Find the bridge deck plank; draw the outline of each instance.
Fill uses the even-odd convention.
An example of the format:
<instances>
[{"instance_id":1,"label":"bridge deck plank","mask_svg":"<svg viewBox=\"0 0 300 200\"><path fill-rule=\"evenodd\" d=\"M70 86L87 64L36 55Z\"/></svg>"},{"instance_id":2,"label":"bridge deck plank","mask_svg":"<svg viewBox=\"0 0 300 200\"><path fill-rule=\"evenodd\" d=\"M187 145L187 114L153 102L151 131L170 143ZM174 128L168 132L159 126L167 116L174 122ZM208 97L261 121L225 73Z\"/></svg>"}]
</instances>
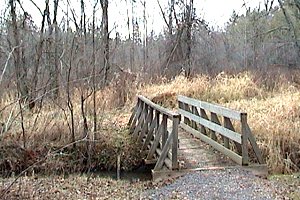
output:
<instances>
[{"instance_id":1,"label":"bridge deck plank","mask_svg":"<svg viewBox=\"0 0 300 200\"><path fill-rule=\"evenodd\" d=\"M179 141L178 156L180 167L180 169L193 169L203 167L218 167L237 166L237 163L236 163L226 156L214 149L209 145L203 142L199 139L195 138L192 134L185 131L181 128L179 130L179 135L178 137Z\"/></svg>"}]
</instances>

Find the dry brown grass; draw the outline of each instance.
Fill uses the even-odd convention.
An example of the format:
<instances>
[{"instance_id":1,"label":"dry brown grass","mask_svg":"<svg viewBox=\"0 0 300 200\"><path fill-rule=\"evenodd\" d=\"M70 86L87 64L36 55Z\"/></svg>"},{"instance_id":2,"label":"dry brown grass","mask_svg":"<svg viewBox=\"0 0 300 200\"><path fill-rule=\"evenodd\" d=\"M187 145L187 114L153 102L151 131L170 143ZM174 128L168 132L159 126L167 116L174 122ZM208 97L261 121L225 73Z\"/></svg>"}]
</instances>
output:
<instances>
[{"instance_id":1,"label":"dry brown grass","mask_svg":"<svg viewBox=\"0 0 300 200\"><path fill-rule=\"evenodd\" d=\"M177 94L184 95L205 101L220 104L230 108L240 110L248 113L248 119L250 126L267 161L270 171L274 173L287 173L299 170L300 166L300 108L299 104L300 100L300 92L296 83L289 82L282 76L268 80L273 83L272 89L262 82L252 73L245 72L239 74L230 76L222 73L214 78L210 78L206 76L198 76L192 79L188 79L182 76L177 77L172 81L156 85L147 85L139 90L139 93L144 95L152 99L159 96L164 97L163 105L173 109L177 106L176 99ZM174 94L164 96L163 94Z\"/></svg>"},{"instance_id":2,"label":"dry brown grass","mask_svg":"<svg viewBox=\"0 0 300 200\"><path fill-rule=\"evenodd\" d=\"M38 106L33 110L29 111L26 105L22 105L23 109L25 134L26 136L26 148L24 148L23 142L24 140L21 127L21 117L16 95L12 92L3 93L0 102L0 113L1 131L3 127L7 127L6 131L0 133L0 175L8 175L13 172L18 173L47 156L45 162L38 163L31 171L41 172L45 174L79 172L90 170L109 170L115 168L116 164L117 155L121 155L122 167L123 170L130 170L141 165L142 159L137 146L132 140L125 125L128 113L117 109L119 101L116 97L119 92L112 87L108 87L99 91L96 94L97 107L98 129L96 133L97 140L93 141L93 109L92 96L87 99L84 108L86 115L89 130L88 131L89 137L86 138L83 128L83 120L81 112L81 107L80 96L82 91L78 89L71 90L71 96L73 107L75 127L76 150L74 150L72 145L68 145L73 142L70 131L71 121L71 116L67 106L67 97L64 93L58 100L51 100L46 97L40 110ZM87 140L92 144L90 149L87 146ZM90 156L91 163L88 165L88 156ZM83 94L89 94L85 90Z\"/></svg>"},{"instance_id":3,"label":"dry brown grass","mask_svg":"<svg viewBox=\"0 0 300 200\"><path fill-rule=\"evenodd\" d=\"M158 84L145 84L139 87L134 86L129 90L127 85L125 89L117 85L113 85L97 92L98 140L92 152L92 162L94 169L109 169L114 167L117 155L122 153L123 169L129 169L139 165L141 160L137 148L133 146L125 126L129 117L130 109L135 102L135 94L141 94L165 106L173 109L177 107L177 95L184 95L205 101L221 104L227 107L247 112L249 124L267 161L269 168L272 172L290 172L299 170L300 164L300 109L299 105L300 99L300 92L296 83L290 82L282 76L264 79L248 72L235 75L229 75L222 73L213 78L203 75L188 79L183 76L178 76L174 80L162 81ZM18 103L13 103L17 97L14 92L1 93L0 108L10 105L0 113L0 122L5 124L9 129L0 135L0 169L1 173L19 172L49 152L58 149L71 142L70 126L70 114L67 108L66 96L62 95L57 101L45 100L41 110L37 109L30 111L24 108L24 122L26 138L26 149L22 148L23 142ZM87 154L86 141L77 144L77 150L73 151L71 147L65 149L59 153L49 157L46 163L37 169L45 173L49 170L55 169L59 172L66 170L70 172L86 171L87 161ZM83 139L83 120L81 115L80 98L80 89L75 89L71 92L73 101L76 139ZM89 134L92 134L93 113L92 98L86 100L85 110L89 128Z\"/></svg>"}]
</instances>

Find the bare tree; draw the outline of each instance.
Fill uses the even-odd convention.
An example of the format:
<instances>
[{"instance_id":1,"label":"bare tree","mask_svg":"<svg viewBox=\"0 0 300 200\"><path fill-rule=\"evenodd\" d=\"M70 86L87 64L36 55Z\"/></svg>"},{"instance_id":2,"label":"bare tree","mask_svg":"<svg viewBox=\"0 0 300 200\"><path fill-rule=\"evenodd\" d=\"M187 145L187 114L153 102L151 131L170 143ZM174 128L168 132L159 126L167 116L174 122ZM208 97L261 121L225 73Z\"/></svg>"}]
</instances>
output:
<instances>
[{"instance_id":1,"label":"bare tree","mask_svg":"<svg viewBox=\"0 0 300 200\"><path fill-rule=\"evenodd\" d=\"M193 0L190 0L189 5L186 5L186 23L185 21L186 29L186 52L185 59L187 62L187 69L185 70L185 74L188 78L191 74L191 52L192 46L191 48L192 42L192 29L194 14L194 5Z\"/></svg>"},{"instance_id":2,"label":"bare tree","mask_svg":"<svg viewBox=\"0 0 300 200\"><path fill-rule=\"evenodd\" d=\"M144 74L146 72L148 56L149 56L148 53L148 28L146 12L146 0L145 0L142 2L143 6L143 17L144 29L143 46L143 70Z\"/></svg>"},{"instance_id":3,"label":"bare tree","mask_svg":"<svg viewBox=\"0 0 300 200\"><path fill-rule=\"evenodd\" d=\"M98 0L96 0L93 7L92 26L92 49L93 47L92 54L92 62L93 68L92 73L92 79L93 97L93 133L94 131L93 139L96 140L97 138L97 107L96 96L97 92L96 75L96 57L95 59L96 54L96 50L95 31L95 21L96 9L98 2Z\"/></svg>"},{"instance_id":4,"label":"bare tree","mask_svg":"<svg viewBox=\"0 0 300 200\"><path fill-rule=\"evenodd\" d=\"M13 47L11 47L16 49L13 52L14 59L15 71L17 83L17 88L19 93L21 97L21 99L25 100L26 99L27 101L31 99L29 95L28 83L26 79L27 75L27 70L26 72L25 66L22 66L21 59L21 50L22 46L19 33L16 10L16 1L14 0L9 0L10 10L12 31L13 33L13 40L11 43Z\"/></svg>"},{"instance_id":5,"label":"bare tree","mask_svg":"<svg viewBox=\"0 0 300 200\"><path fill-rule=\"evenodd\" d=\"M110 68L109 57L109 40L108 21L108 0L100 0L100 2L102 10L102 38L104 50L103 51L103 56L104 74L104 85L106 85L108 80L108 73Z\"/></svg>"},{"instance_id":6,"label":"bare tree","mask_svg":"<svg viewBox=\"0 0 300 200\"><path fill-rule=\"evenodd\" d=\"M286 10L286 7L285 9L284 4L282 0L278 0L278 2L283 13L290 30L293 34L293 39L294 43L298 50L298 58L300 55L300 46L299 37L295 26L290 16ZM297 8L300 8L300 3L296 0L295 0L296 4L294 5L297 5Z\"/></svg>"}]
</instances>

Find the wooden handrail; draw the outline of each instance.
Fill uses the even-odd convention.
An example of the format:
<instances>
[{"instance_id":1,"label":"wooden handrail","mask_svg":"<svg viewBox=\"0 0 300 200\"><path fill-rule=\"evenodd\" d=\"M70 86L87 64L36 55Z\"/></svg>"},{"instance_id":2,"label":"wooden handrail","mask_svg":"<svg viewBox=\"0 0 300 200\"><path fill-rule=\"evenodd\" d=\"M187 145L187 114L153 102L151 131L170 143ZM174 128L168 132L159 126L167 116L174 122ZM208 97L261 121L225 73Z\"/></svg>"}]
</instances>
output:
<instances>
[{"instance_id":1,"label":"wooden handrail","mask_svg":"<svg viewBox=\"0 0 300 200\"><path fill-rule=\"evenodd\" d=\"M178 96L179 109L179 113L183 116L184 120L180 124L182 128L204 141L239 164L244 165L249 165L248 142L249 141L255 153L257 159L260 164L264 164L262 156L247 122L247 113L237 111L226 108L222 106L209 103L187 97L183 96ZM231 120L236 120L240 123L241 131L239 134L235 129ZM223 117L223 125L220 121L219 117ZM218 139L217 135L222 136ZM232 145L230 147L230 141ZM208 111L210 115L207 114Z\"/></svg>"},{"instance_id":2,"label":"wooden handrail","mask_svg":"<svg viewBox=\"0 0 300 200\"><path fill-rule=\"evenodd\" d=\"M183 96L179 95L178 97L178 101L184 103L206 110L229 118L231 119L238 120L240 121L243 114L246 114L243 112L241 112L230 109L219 105L213 104L206 102Z\"/></svg>"},{"instance_id":3,"label":"wooden handrail","mask_svg":"<svg viewBox=\"0 0 300 200\"><path fill-rule=\"evenodd\" d=\"M138 99L139 99L145 103L149 106L153 108L153 109L158 111L168 116L169 119L178 118L181 116L176 112L174 112L163 107L154 103L148 99L143 96L139 95L138 94Z\"/></svg>"},{"instance_id":4,"label":"wooden handrail","mask_svg":"<svg viewBox=\"0 0 300 200\"><path fill-rule=\"evenodd\" d=\"M148 152L145 162L148 163L155 163L154 171L161 170L164 165L173 170L179 168L177 155L178 149L178 128L180 121L180 114L167 109L154 103L148 99L140 95L138 95L137 103L133 111L128 124L130 132L133 136L133 138L142 144L142 151L147 150ZM171 126L171 131L169 132L168 124L172 125Z\"/></svg>"}]
</instances>

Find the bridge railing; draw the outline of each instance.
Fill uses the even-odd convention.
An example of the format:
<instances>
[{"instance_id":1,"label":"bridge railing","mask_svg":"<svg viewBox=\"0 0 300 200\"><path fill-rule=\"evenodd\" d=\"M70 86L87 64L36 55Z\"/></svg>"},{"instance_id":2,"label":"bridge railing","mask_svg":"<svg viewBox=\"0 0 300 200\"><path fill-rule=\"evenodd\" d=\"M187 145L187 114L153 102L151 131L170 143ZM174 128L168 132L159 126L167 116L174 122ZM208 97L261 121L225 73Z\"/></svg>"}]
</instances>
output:
<instances>
[{"instance_id":1,"label":"bridge railing","mask_svg":"<svg viewBox=\"0 0 300 200\"><path fill-rule=\"evenodd\" d=\"M249 163L248 140L251 145L257 160L260 164L264 164L262 156L247 122L247 113L239 112L217 105L182 96L178 96L179 109L179 113L182 116L183 120L180 125L182 128L191 133L196 137L207 143L217 150L231 158L232 160L241 165L248 165Z\"/></svg>"},{"instance_id":2,"label":"bridge railing","mask_svg":"<svg viewBox=\"0 0 300 200\"><path fill-rule=\"evenodd\" d=\"M138 96L137 103L133 111L128 124L130 131L134 139L142 144L142 150L147 150L147 157L145 160L146 163L151 163L155 164L154 171L161 170L165 166L170 169L178 169L178 160L177 156L178 152L178 128L180 121L180 115L167 109L160 106L152 102L148 99L142 96Z\"/></svg>"}]
</instances>

